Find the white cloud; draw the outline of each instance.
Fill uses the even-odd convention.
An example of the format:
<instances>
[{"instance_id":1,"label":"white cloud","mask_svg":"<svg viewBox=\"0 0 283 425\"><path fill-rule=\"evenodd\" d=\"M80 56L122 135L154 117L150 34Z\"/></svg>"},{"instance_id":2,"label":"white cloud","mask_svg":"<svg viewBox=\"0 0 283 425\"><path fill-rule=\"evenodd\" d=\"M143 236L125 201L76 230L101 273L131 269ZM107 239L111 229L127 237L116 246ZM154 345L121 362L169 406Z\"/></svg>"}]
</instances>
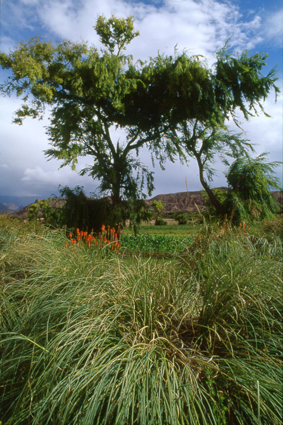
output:
<instances>
[{"instance_id":1,"label":"white cloud","mask_svg":"<svg viewBox=\"0 0 283 425\"><path fill-rule=\"evenodd\" d=\"M28 168L25 170L24 175L21 180L24 181L29 181L45 183L54 183L58 182L58 177L60 177L60 173L49 172L43 171L42 167L36 166L34 169Z\"/></svg>"},{"instance_id":2,"label":"white cloud","mask_svg":"<svg viewBox=\"0 0 283 425\"><path fill-rule=\"evenodd\" d=\"M277 45L281 47L283 46L283 7L282 9L275 12L271 14L267 14L267 17L264 26L264 32L265 36Z\"/></svg>"},{"instance_id":3,"label":"white cloud","mask_svg":"<svg viewBox=\"0 0 283 425\"><path fill-rule=\"evenodd\" d=\"M138 2L126 2L119 0L110 0L102 2L93 2L93 0L86 0L80 3L78 7L76 2L69 0L63 2L58 0L48 0L40 4L37 11L46 29L58 37L72 41L85 40L98 45L98 38L93 28L98 14L104 14L107 18L112 14L122 17L132 15L136 17L135 28L140 31L141 36L134 40L129 47L128 52L134 55L135 59L146 59L150 56L155 56L159 50L168 54L173 54L176 43L180 50L187 49L194 54L202 54L210 57L223 46L227 39L231 36L231 45L239 50L252 47L262 40L254 33L260 26L260 17L256 16L248 22L241 22L241 16L238 9L235 5L212 0L171 2L171 0L164 0L160 6Z\"/></svg>"},{"instance_id":4,"label":"white cloud","mask_svg":"<svg viewBox=\"0 0 283 425\"><path fill-rule=\"evenodd\" d=\"M20 0L24 5L33 6L39 3L39 0Z\"/></svg>"}]
</instances>

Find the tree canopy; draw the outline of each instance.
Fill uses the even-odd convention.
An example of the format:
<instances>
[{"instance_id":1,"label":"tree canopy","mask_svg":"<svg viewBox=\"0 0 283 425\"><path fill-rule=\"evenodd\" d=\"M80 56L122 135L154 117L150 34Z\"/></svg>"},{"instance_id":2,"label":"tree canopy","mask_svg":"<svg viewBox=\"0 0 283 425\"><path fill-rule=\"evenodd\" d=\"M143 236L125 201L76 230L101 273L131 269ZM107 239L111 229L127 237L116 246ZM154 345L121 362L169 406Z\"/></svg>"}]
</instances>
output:
<instances>
[{"instance_id":1,"label":"tree canopy","mask_svg":"<svg viewBox=\"0 0 283 425\"><path fill-rule=\"evenodd\" d=\"M150 195L153 188L153 174L139 159L139 149L145 146L151 151L152 159L157 159L161 165L166 158L175 159L177 155L183 159L188 155L195 156L202 171L213 155L227 147L232 155L248 146L236 135L229 135L225 129L225 120L232 117L235 121L238 108L246 119L257 112L257 108L263 109L262 102L273 88L278 93L274 68L266 77L261 72L267 56L261 53L251 56L246 52L235 58L226 47L218 53L215 65L210 69L202 56L189 56L184 52L169 56L159 55L145 63L139 61L135 64L132 57L124 54L126 47L139 33L134 31L133 16L125 19L113 16L109 19L99 15L95 28L104 47L101 51L85 43L62 42L56 45L39 39L33 39L19 45L9 55L0 53L0 63L3 69L10 69L12 73L1 87L2 95L14 93L22 97L23 105L16 113L15 123L22 124L25 117L41 118L47 105L51 106L51 120L47 130L51 146L45 153L48 159L56 158L62 161L62 166L70 165L75 169L79 156L91 155L94 161L80 172L99 180L101 191L110 191L114 205L121 203L121 199L135 199L145 196L142 191L145 185ZM125 130L125 139L121 142L113 139L113 128ZM203 144L198 152L196 144L203 136Z\"/></svg>"}]
</instances>

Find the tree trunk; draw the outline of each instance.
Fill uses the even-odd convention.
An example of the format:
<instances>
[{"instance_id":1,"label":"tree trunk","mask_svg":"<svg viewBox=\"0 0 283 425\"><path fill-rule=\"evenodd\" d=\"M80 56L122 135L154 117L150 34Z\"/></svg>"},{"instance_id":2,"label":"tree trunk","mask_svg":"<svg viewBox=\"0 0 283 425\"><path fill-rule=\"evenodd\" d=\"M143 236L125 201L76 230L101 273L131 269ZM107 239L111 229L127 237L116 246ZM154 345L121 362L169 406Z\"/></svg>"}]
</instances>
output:
<instances>
[{"instance_id":1,"label":"tree trunk","mask_svg":"<svg viewBox=\"0 0 283 425\"><path fill-rule=\"evenodd\" d=\"M222 217L223 217L223 212L222 208L220 204L217 200L208 184L207 183L204 177L204 172L203 165L199 156L196 157L198 163L200 176L200 181L208 196L212 204L215 208L218 215Z\"/></svg>"}]
</instances>

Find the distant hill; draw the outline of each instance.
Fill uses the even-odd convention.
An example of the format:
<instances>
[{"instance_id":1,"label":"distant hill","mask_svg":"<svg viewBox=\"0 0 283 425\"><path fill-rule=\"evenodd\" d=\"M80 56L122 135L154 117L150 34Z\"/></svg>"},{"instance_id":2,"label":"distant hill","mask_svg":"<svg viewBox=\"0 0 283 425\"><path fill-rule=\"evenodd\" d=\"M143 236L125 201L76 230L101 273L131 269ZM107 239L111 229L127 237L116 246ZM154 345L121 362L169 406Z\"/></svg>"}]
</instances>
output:
<instances>
[{"instance_id":1,"label":"distant hill","mask_svg":"<svg viewBox=\"0 0 283 425\"><path fill-rule=\"evenodd\" d=\"M15 211L20 210L18 209L22 208L17 205L13 203L5 203L1 204L5 206L6 208L7 206L8 211L14 212Z\"/></svg>"},{"instance_id":2,"label":"distant hill","mask_svg":"<svg viewBox=\"0 0 283 425\"><path fill-rule=\"evenodd\" d=\"M164 213L171 212L196 212L201 211L207 208L207 206L205 203L205 198L204 191L203 190L199 191L183 192L156 195L156 196L146 201L149 206L153 200L160 200L166 204L163 211ZM21 218L22 219L27 217L28 213L29 206L33 203L39 203L40 199L34 200L28 205L24 207L10 212L13 217ZM52 198L50 203L52 208L56 208L61 207L65 204L66 200L58 198ZM283 202L283 197L281 192L271 192L280 205L282 212ZM3 212L7 212L7 204L0 204L0 208L3 207L3 210L0 209L0 213ZM227 191L229 188L224 187L217 188L223 191Z\"/></svg>"},{"instance_id":3,"label":"distant hill","mask_svg":"<svg viewBox=\"0 0 283 425\"><path fill-rule=\"evenodd\" d=\"M2 203L0 203L0 213L5 213L9 211L7 207L8 206L6 206Z\"/></svg>"},{"instance_id":4,"label":"distant hill","mask_svg":"<svg viewBox=\"0 0 283 425\"><path fill-rule=\"evenodd\" d=\"M16 196L0 195L0 203L5 204L13 204L17 206L19 206L20 209L25 206L29 205L35 202L35 200L39 197L33 196ZM44 195L43 195L41 199L45 199ZM45 197L48 198L48 196Z\"/></svg>"}]
</instances>

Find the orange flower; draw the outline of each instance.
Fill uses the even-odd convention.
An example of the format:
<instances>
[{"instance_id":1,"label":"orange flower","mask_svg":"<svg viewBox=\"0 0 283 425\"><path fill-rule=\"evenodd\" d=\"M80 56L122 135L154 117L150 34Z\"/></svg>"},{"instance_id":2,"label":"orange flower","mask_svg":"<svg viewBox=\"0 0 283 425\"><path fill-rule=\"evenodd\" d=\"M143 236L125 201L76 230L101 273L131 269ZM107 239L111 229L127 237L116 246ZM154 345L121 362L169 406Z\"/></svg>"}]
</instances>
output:
<instances>
[{"instance_id":1,"label":"orange flower","mask_svg":"<svg viewBox=\"0 0 283 425\"><path fill-rule=\"evenodd\" d=\"M97 241L99 240L96 240L96 244L97 246L99 242Z\"/></svg>"},{"instance_id":2,"label":"orange flower","mask_svg":"<svg viewBox=\"0 0 283 425\"><path fill-rule=\"evenodd\" d=\"M78 242L82 239L81 238L80 236L77 236L77 240Z\"/></svg>"},{"instance_id":3,"label":"orange flower","mask_svg":"<svg viewBox=\"0 0 283 425\"><path fill-rule=\"evenodd\" d=\"M90 248L91 243L89 240L87 243L88 248L89 246Z\"/></svg>"},{"instance_id":4,"label":"orange flower","mask_svg":"<svg viewBox=\"0 0 283 425\"><path fill-rule=\"evenodd\" d=\"M69 237L72 238L72 233L69 233Z\"/></svg>"},{"instance_id":5,"label":"orange flower","mask_svg":"<svg viewBox=\"0 0 283 425\"><path fill-rule=\"evenodd\" d=\"M68 243L69 242L65 241L65 246L68 247Z\"/></svg>"}]
</instances>

